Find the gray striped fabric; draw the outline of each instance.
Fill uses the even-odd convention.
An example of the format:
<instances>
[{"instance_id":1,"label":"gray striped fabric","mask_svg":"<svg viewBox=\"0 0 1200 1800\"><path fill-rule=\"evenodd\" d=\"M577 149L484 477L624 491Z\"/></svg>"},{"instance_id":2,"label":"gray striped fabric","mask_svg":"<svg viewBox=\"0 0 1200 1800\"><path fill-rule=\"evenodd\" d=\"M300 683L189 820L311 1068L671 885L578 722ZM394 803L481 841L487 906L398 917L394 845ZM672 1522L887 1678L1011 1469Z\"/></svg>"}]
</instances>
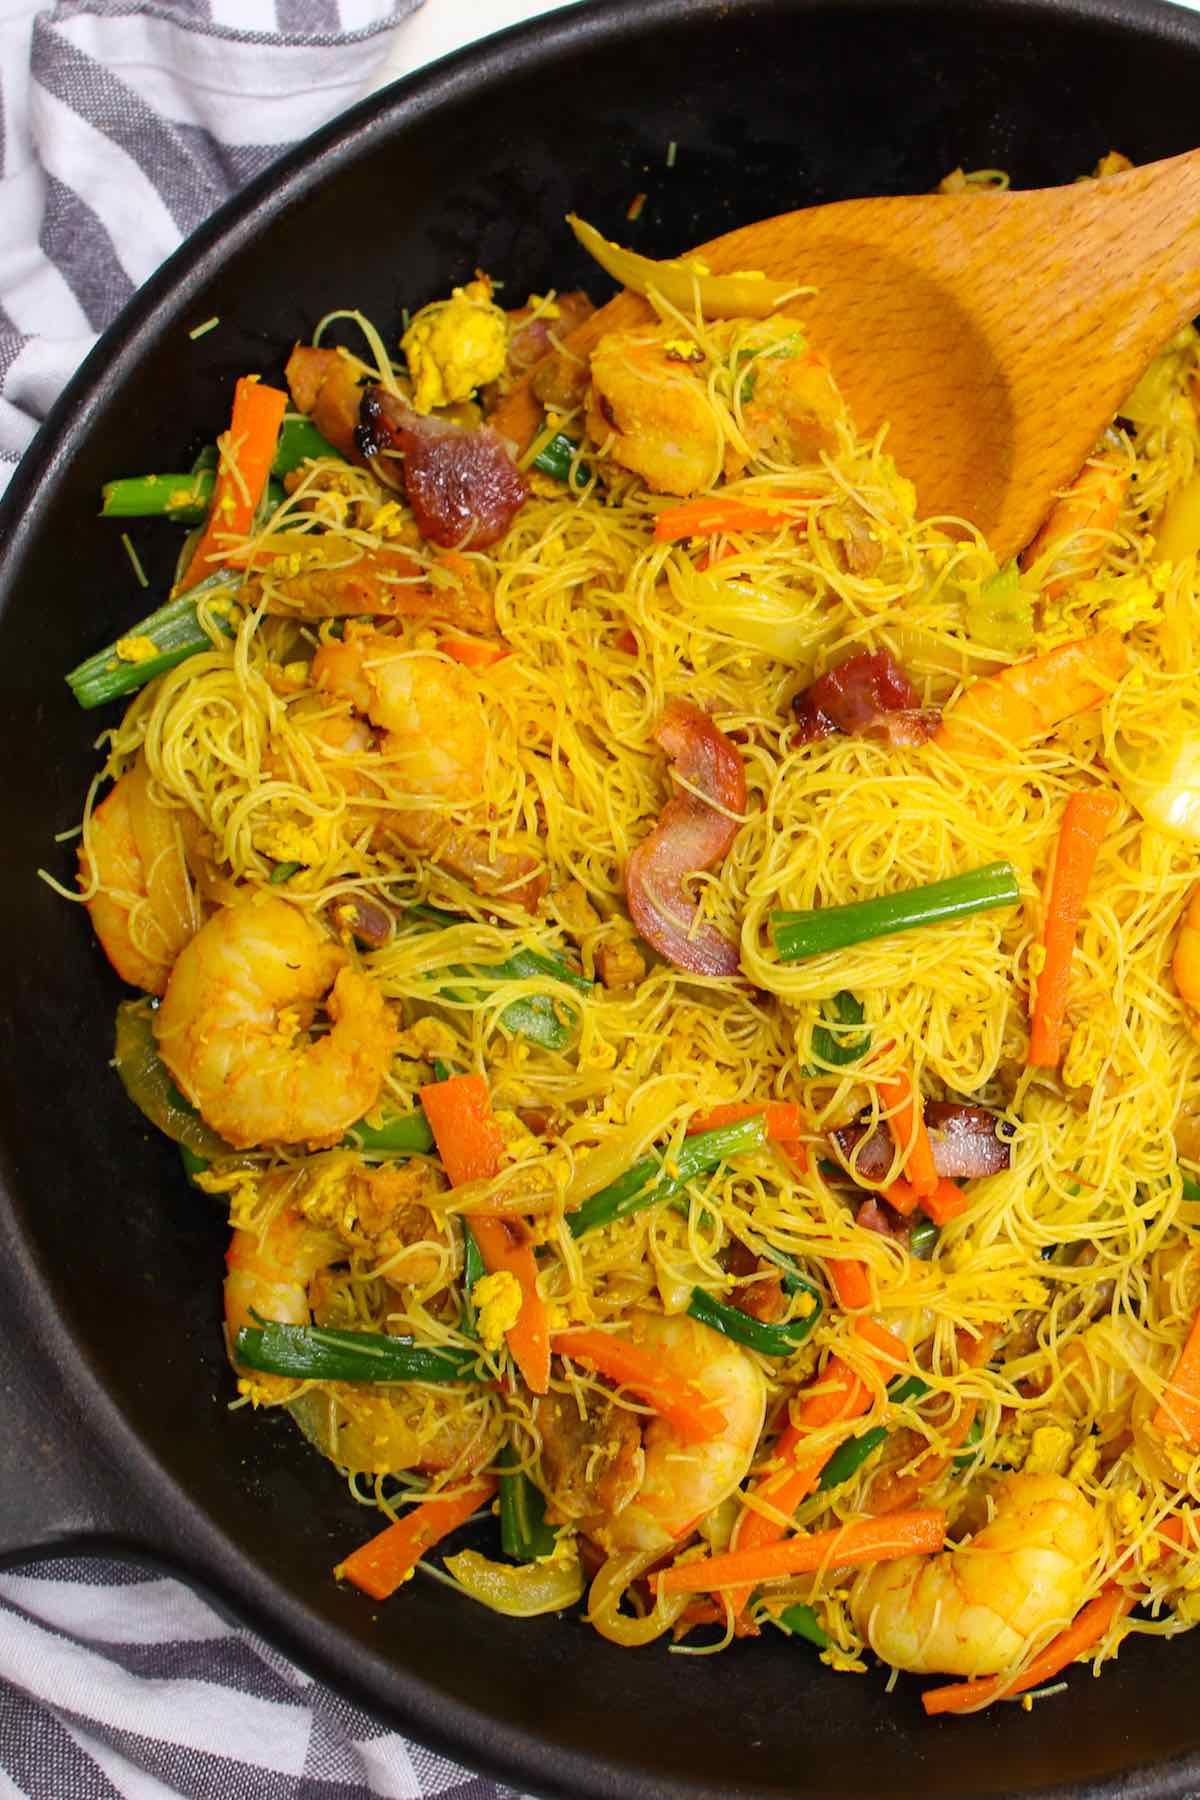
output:
<instances>
[{"instance_id":1,"label":"gray striped fabric","mask_svg":"<svg viewBox=\"0 0 1200 1800\"><path fill-rule=\"evenodd\" d=\"M157 264L223 199L285 149L404 66L399 24L421 0L67 0L39 11L38 0L0 0L0 487L83 354ZM367 1796L493 1800L513 1794L414 1745L308 1677L257 1637L227 1624L180 1584L119 1563L76 1559L0 1574L0 1799L53 1800L367 1800ZM442 31L426 28L416 55L430 55L540 6L529 0L428 0L428 12L467 8Z\"/></svg>"},{"instance_id":2,"label":"gray striped fabric","mask_svg":"<svg viewBox=\"0 0 1200 1800\"><path fill-rule=\"evenodd\" d=\"M0 489L53 400L92 342L149 274L223 199L282 152L365 94L391 67L397 25L415 11L421 0L64 0L49 9L34 0L0 0ZM488 12L487 0L434 0L432 4Z\"/></svg>"}]
</instances>

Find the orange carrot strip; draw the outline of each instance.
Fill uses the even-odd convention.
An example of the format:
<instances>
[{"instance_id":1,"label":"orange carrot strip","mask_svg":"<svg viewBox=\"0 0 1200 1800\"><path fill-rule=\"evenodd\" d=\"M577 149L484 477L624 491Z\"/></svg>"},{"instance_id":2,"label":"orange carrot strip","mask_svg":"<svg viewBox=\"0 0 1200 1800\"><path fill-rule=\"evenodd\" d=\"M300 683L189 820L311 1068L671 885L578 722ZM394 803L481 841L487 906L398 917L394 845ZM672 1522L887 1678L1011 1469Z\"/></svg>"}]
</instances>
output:
<instances>
[{"instance_id":1,"label":"orange carrot strip","mask_svg":"<svg viewBox=\"0 0 1200 1800\"><path fill-rule=\"evenodd\" d=\"M231 539L244 538L251 530L255 513L267 484L283 417L289 403L288 394L262 384L255 376L237 380L229 429L224 439L208 519L178 588L182 592L216 570Z\"/></svg>"},{"instance_id":2,"label":"orange carrot strip","mask_svg":"<svg viewBox=\"0 0 1200 1800\"><path fill-rule=\"evenodd\" d=\"M732 496L709 496L666 509L656 515L653 535L656 542L673 542L684 538L708 536L727 531L736 532L773 528L801 523L804 515L782 510L788 503L811 500L812 495L802 491L781 491L772 498L772 504L756 503Z\"/></svg>"},{"instance_id":3,"label":"orange carrot strip","mask_svg":"<svg viewBox=\"0 0 1200 1800\"><path fill-rule=\"evenodd\" d=\"M659 1594L708 1592L831 1568L858 1566L914 1554L932 1554L944 1547L946 1516L943 1510L930 1508L894 1514L882 1519L860 1519L830 1530L797 1536L750 1550L742 1548L701 1560L672 1566L657 1578Z\"/></svg>"},{"instance_id":4,"label":"orange carrot strip","mask_svg":"<svg viewBox=\"0 0 1200 1800\"><path fill-rule=\"evenodd\" d=\"M934 741L950 751L984 755L1003 754L1005 745L1021 746L1073 715L1100 704L1112 690L1128 662L1122 638L1114 631L1105 631L1060 646L1046 654L1018 663L997 675L975 681L946 714Z\"/></svg>"},{"instance_id":5,"label":"orange carrot strip","mask_svg":"<svg viewBox=\"0 0 1200 1800\"><path fill-rule=\"evenodd\" d=\"M438 639L438 649L463 666L476 669L486 668L505 658L510 652L502 646L469 637L445 636Z\"/></svg>"},{"instance_id":6,"label":"orange carrot strip","mask_svg":"<svg viewBox=\"0 0 1200 1800\"><path fill-rule=\"evenodd\" d=\"M640 641L632 629L624 628L614 640L614 647L624 654L636 656L640 651Z\"/></svg>"},{"instance_id":7,"label":"orange carrot strip","mask_svg":"<svg viewBox=\"0 0 1200 1800\"><path fill-rule=\"evenodd\" d=\"M508 1272L518 1281L522 1295L521 1308L517 1319L505 1334L508 1347L529 1388L538 1395L548 1392L550 1368L550 1341L547 1310L537 1286L537 1268L528 1227L520 1220L474 1214L470 1220L471 1230L489 1274Z\"/></svg>"},{"instance_id":8,"label":"orange carrot strip","mask_svg":"<svg viewBox=\"0 0 1200 1800\"><path fill-rule=\"evenodd\" d=\"M948 1223L962 1213L970 1204L969 1198L957 1184L947 1178L940 1178L933 1191L921 1197L920 1203L927 1216L940 1226Z\"/></svg>"},{"instance_id":9,"label":"orange carrot strip","mask_svg":"<svg viewBox=\"0 0 1200 1800\"><path fill-rule=\"evenodd\" d=\"M1065 1014L1071 966L1082 910L1100 846L1118 804L1112 792L1092 790L1072 796L1066 806L1059 836L1043 934L1045 961L1037 980L1037 997L1034 1009L1027 1062L1029 1066L1055 1068L1061 1056L1061 1035Z\"/></svg>"},{"instance_id":10,"label":"orange carrot strip","mask_svg":"<svg viewBox=\"0 0 1200 1800\"><path fill-rule=\"evenodd\" d=\"M728 1421L720 1407L692 1383L669 1372L657 1355L626 1337L595 1329L581 1328L558 1332L552 1341L555 1353L591 1363L599 1374L645 1399L658 1414L669 1421L686 1441L703 1441L723 1433Z\"/></svg>"},{"instance_id":11,"label":"orange carrot strip","mask_svg":"<svg viewBox=\"0 0 1200 1800\"><path fill-rule=\"evenodd\" d=\"M1138 1596L1110 1583L1076 1617L1029 1665L1025 1671L1014 1679L993 1677L952 1684L923 1692L922 1703L928 1715L976 1711L997 1699L1015 1697L1050 1680L1102 1639L1119 1616L1129 1612L1136 1603Z\"/></svg>"},{"instance_id":12,"label":"orange carrot strip","mask_svg":"<svg viewBox=\"0 0 1200 1800\"><path fill-rule=\"evenodd\" d=\"M890 1330L869 1317L855 1322L854 1329L856 1336L868 1345L881 1373L890 1379L893 1375L912 1373L912 1366L908 1357L906 1344Z\"/></svg>"},{"instance_id":13,"label":"orange carrot strip","mask_svg":"<svg viewBox=\"0 0 1200 1800\"><path fill-rule=\"evenodd\" d=\"M1153 1428L1162 1435L1181 1437L1192 1444L1200 1441L1200 1309L1193 1320L1188 1336L1171 1373L1167 1388L1152 1418Z\"/></svg>"},{"instance_id":14,"label":"orange carrot strip","mask_svg":"<svg viewBox=\"0 0 1200 1800\"><path fill-rule=\"evenodd\" d=\"M921 1202L921 1198L911 1183L903 1178L899 1178L882 1190L883 1197L897 1212L906 1217L916 1211Z\"/></svg>"},{"instance_id":15,"label":"orange carrot strip","mask_svg":"<svg viewBox=\"0 0 1200 1800\"><path fill-rule=\"evenodd\" d=\"M773 1141L790 1143L801 1138L806 1123L802 1108L796 1103L752 1101L723 1103L692 1116L686 1128L688 1135L713 1129L765 1113L767 1137Z\"/></svg>"},{"instance_id":16,"label":"orange carrot strip","mask_svg":"<svg viewBox=\"0 0 1200 1800\"><path fill-rule=\"evenodd\" d=\"M865 1309L870 1303L872 1291L867 1267L859 1259L830 1259L827 1265L836 1297L840 1306L847 1310Z\"/></svg>"},{"instance_id":17,"label":"orange carrot strip","mask_svg":"<svg viewBox=\"0 0 1200 1800\"><path fill-rule=\"evenodd\" d=\"M419 1096L447 1173L453 1185L493 1177L499 1170L503 1140L493 1113L487 1083L481 1075L461 1075L422 1087ZM489 1273L510 1272L519 1283L523 1299L518 1317L505 1333L508 1347L529 1387L537 1394L548 1392L550 1359L547 1313L537 1285L537 1269L528 1228L518 1220L474 1215L471 1226Z\"/></svg>"},{"instance_id":18,"label":"orange carrot strip","mask_svg":"<svg viewBox=\"0 0 1200 1800\"><path fill-rule=\"evenodd\" d=\"M420 1088L420 1100L436 1142L439 1154L452 1184L458 1186L468 1182L494 1177L499 1171L503 1139L493 1114L487 1082L480 1074L466 1074Z\"/></svg>"},{"instance_id":19,"label":"orange carrot strip","mask_svg":"<svg viewBox=\"0 0 1200 1800\"><path fill-rule=\"evenodd\" d=\"M904 1158L904 1172L919 1197L931 1193L937 1185L938 1178L931 1144L924 1124L923 1103L907 1072L901 1071L897 1076L878 1082L880 1099L888 1114L887 1123L895 1143Z\"/></svg>"},{"instance_id":20,"label":"orange carrot strip","mask_svg":"<svg viewBox=\"0 0 1200 1800\"><path fill-rule=\"evenodd\" d=\"M378 1601L388 1598L410 1575L425 1552L464 1523L497 1492L496 1478L488 1476L476 1479L454 1496L429 1498L359 1547L333 1569L334 1577L347 1580Z\"/></svg>"}]
</instances>

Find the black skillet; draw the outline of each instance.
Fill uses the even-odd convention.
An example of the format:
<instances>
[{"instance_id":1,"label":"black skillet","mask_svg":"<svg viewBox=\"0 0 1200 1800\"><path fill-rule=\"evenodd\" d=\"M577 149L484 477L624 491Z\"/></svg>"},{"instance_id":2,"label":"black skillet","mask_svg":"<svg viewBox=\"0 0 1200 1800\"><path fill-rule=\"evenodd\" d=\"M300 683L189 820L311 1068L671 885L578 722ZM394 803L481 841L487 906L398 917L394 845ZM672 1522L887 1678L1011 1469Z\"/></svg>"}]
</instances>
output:
<instances>
[{"instance_id":1,"label":"black skillet","mask_svg":"<svg viewBox=\"0 0 1200 1800\"><path fill-rule=\"evenodd\" d=\"M470 50L362 105L250 186L146 285L70 387L14 481L0 519L0 800L4 853L0 900L0 1145L5 1193L0 1203L0 1558L115 1547L174 1570L351 1695L437 1748L543 1794L582 1796L1177 1794L1200 1791L1200 1710L1186 1695L1200 1672L1200 1636L1130 1643L1099 1683L1075 1670L1067 1696L966 1721L925 1722L910 1680L886 1697L881 1677L832 1676L806 1647L775 1637L708 1659L614 1650L576 1622L510 1623L421 1580L381 1609L332 1583L329 1568L372 1524L286 1421L226 1412L231 1391L218 1327L224 1229L183 1181L174 1150L142 1127L108 1067L118 989L81 916L34 877L39 864L67 875L71 857L52 837L77 820L101 720L76 711L60 675L144 610L116 530L95 520L97 488L109 476L181 465L221 425L237 372L278 372L287 347L329 308L358 305L394 337L400 315L483 265L512 294L600 279L582 264L560 220L569 207L648 251L664 253L798 203L926 189L955 164L1005 166L1023 187L1069 180L1114 144L1139 161L1190 149L1200 137L1200 17L1146 0L659 0L579 7ZM155 590L165 590L175 539L169 526L135 532ZM216 314L221 327L192 343L188 329ZM624 218L636 193L648 195L636 227Z\"/></svg>"}]
</instances>

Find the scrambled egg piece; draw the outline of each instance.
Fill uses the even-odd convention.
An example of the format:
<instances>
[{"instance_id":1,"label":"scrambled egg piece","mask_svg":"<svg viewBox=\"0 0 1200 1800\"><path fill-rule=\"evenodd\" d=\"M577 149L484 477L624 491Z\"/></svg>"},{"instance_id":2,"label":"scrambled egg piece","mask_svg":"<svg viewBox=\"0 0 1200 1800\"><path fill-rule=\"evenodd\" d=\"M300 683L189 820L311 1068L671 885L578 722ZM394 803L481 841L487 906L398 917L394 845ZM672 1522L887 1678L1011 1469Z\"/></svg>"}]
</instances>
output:
<instances>
[{"instance_id":1,"label":"scrambled egg piece","mask_svg":"<svg viewBox=\"0 0 1200 1800\"><path fill-rule=\"evenodd\" d=\"M1064 1474L1074 1446L1073 1434L1060 1425L1038 1426L1033 1432L1029 1449L1022 1466L1025 1473Z\"/></svg>"},{"instance_id":2,"label":"scrambled egg piece","mask_svg":"<svg viewBox=\"0 0 1200 1800\"><path fill-rule=\"evenodd\" d=\"M452 1029L443 1022L429 1015L417 1020L399 1036L398 1048L402 1054L429 1062L439 1058L452 1061L459 1052L459 1041Z\"/></svg>"},{"instance_id":3,"label":"scrambled egg piece","mask_svg":"<svg viewBox=\"0 0 1200 1800\"><path fill-rule=\"evenodd\" d=\"M252 838L255 849L261 854L281 863L297 863L309 867L321 862L324 852L317 830L305 829L294 820L268 806L265 819L254 828Z\"/></svg>"},{"instance_id":4,"label":"scrambled egg piece","mask_svg":"<svg viewBox=\"0 0 1200 1800\"><path fill-rule=\"evenodd\" d=\"M161 653L158 647L150 637L144 634L118 638L115 647L117 657L122 661L135 664L143 663L158 657Z\"/></svg>"},{"instance_id":5,"label":"scrambled egg piece","mask_svg":"<svg viewBox=\"0 0 1200 1800\"><path fill-rule=\"evenodd\" d=\"M473 1286L471 1298L477 1312L477 1326L480 1338L486 1348L494 1352L502 1348L505 1334L516 1322L521 1310L522 1296L520 1285L515 1276L508 1270L502 1270L494 1274L484 1276Z\"/></svg>"},{"instance_id":6,"label":"scrambled egg piece","mask_svg":"<svg viewBox=\"0 0 1200 1800\"><path fill-rule=\"evenodd\" d=\"M477 388L500 377L507 359L508 329L505 313L491 302L492 284L485 275L455 291L449 301L433 303L415 316L401 342L414 385L413 406L419 414L467 400Z\"/></svg>"}]
</instances>

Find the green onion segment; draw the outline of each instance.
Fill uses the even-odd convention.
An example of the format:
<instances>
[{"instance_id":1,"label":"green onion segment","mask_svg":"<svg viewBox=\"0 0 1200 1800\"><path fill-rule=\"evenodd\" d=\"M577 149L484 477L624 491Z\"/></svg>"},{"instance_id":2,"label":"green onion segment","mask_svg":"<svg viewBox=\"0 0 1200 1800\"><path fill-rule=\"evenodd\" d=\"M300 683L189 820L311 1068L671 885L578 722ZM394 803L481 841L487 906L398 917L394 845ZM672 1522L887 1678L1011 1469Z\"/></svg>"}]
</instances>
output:
<instances>
[{"instance_id":1,"label":"green onion segment","mask_svg":"<svg viewBox=\"0 0 1200 1800\"><path fill-rule=\"evenodd\" d=\"M864 901L800 911L774 911L770 917L774 945L782 962L798 961L924 925L943 923L992 909L1016 906L1019 901L1019 887L1014 866L1006 861L998 861L954 878Z\"/></svg>"}]
</instances>

